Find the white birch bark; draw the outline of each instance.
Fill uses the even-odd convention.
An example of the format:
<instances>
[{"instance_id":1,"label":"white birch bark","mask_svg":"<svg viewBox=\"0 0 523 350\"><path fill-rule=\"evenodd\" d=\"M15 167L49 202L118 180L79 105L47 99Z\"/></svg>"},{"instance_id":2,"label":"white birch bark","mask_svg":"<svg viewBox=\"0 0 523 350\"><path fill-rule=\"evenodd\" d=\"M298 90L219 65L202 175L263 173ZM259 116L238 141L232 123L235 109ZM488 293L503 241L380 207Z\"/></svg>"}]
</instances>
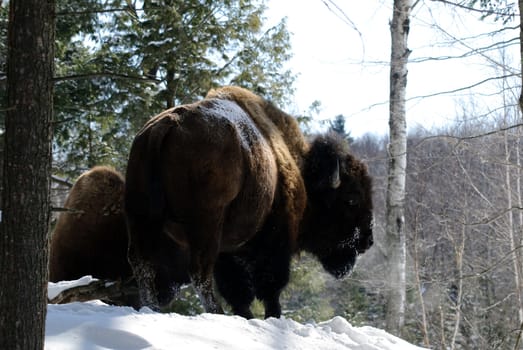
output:
<instances>
[{"instance_id":1,"label":"white birch bark","mask_svg":"<svg viewBox=\"0 0 523 350\"><path fill-rule=\"evenodd\" d=\"M507 230L508 230L514 273L514 279L516 290L518 305L517 304L518 310L519 323L523 325L523 299L521 281L521 267L517 245L520 241L514 229L512 190L512 180L510 160L510 153L508 135L508 130L504 131L505 171L505 181L508 217Z\"/></svg>"},{"instance_id":2,"label":"white birch bark","mask_svg":"<svg viewBox=\"0 0 523 350\"><path fill-rule=\"evenodd\" d=\"M406 115L405 102L407 79L407 62L410 51L407 46L407 41L409 29L409 20L412 4L411 0L394 0L393 15L391 25L391 52L389 117L390 139L388 147L388 179L386 201L386 241L388 249L389 285L389 291L387 300L386 323L387 330L393 334L399 335L405 322L406 286L406 251L404 210L407 150Z\"/></svg>"},{"instance_id":3,"label":"white birch bark","mask_svg":"<svg viewBox=\"0 0 523 350\"><path fill-rule=\"evenodd\" d=\"M519 247L523 247L523 235L521 234L523 227L523 210L520 208L523 208L523 203L521 189L521 178L522 174L521 170L520 147L521 133L519 128L517 129L516 148L516 188L518 212L518 222L516 231L520 237L516 237L516 244L519 244ZM518 268L519 274L519 284L517 287L519 294L520 309L518 314L520 322L520 333L518 336L518 340L521 336L521 332L523 332L523 293L521 284L523 277L523 262L522 255L520 251L521 248L518 248L516 256L518 260L516 264L516 268ZM521 348L523 345L518 341L514 349Z\"/></svg>"},{"instance_id":4,"label":"white birch bark","mask_svg":"<svg viewBox=\"0 0 523 350\"><path fill-rule=\"evenodd\" d=\"M516 289L518 313L518 320L520 325L523 325L523 297L522 282L521 259L521 255L519 251L518 245L521 241L521 236L518 230L515 229L513 207L512 173L511 156L511 147L509 143L509 130L504 130L504 136L505 168L505 179L506 195L508 215L508 220L507 227L509 236L511 255L514 271L514 280ZM504 126L510 125L507 119L510 114L509 107L509 103L504 93L503 95L504 111ZM518 205L521 205L520 179L516 179ZM516 145L516 158L518 169L520 161L519 156L519 136ZM503 81L503 92L507 88L505 79ZM505 74L505 64L502 72ZM520 223L521 221L521 212L520 214Z\"/></svg>"},{"instance_id":5,"label":"white birch bark","mask_svg":"<svg viewBox=\"0 0 523 350\"><path fill-rule=\"evenodd\" d=\"M520 25L520 51L521 69L523 73L523 20L523 0L519 0L518 2ZM523 88L520 93L519 102L519 106L521 111L523 112ZM522 84L523 82L523 74L522 76Z\"/></svg>"}]
</instances>

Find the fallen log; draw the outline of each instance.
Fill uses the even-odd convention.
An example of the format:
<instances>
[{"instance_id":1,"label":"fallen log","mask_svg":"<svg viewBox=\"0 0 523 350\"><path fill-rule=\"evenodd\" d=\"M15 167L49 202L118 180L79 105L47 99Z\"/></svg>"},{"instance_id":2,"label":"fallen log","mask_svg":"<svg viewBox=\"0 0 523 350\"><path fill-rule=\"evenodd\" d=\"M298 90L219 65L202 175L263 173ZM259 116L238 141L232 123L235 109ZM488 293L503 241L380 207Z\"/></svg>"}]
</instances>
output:
<instances>
[{"instance_id":1,"label":"fallen log","mask_svg":"<svg viewBox=\"0 0 523 350\"><path fill-rule=\"evenodd\" d=\"M53 304L61 304L73 302L82 302L99 299L110 304L117 305L135 306L138 299L138 291L133 279L123 282L121 281L114 281L94 279L85 285L79 285L63 290L55 296L48 300L48 303Z\"/></svg>"}]
</instances>

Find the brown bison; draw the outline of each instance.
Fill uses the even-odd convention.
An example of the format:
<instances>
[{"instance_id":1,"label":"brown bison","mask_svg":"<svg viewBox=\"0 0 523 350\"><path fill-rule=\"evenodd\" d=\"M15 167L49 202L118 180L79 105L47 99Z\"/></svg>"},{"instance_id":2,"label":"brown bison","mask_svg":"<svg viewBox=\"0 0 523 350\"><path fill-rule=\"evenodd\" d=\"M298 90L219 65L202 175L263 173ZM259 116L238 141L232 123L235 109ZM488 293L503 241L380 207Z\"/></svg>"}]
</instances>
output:
<instances>
[{"instance_id":1,"label":"brown bison","mask_svg":"<svg viewBox=\"0 0 523 350\"><path fill-rule=\"evenodd\" d=\"M174 295L181 282L164 280L163 286L157 286L158 275L175 268L186 271L207 312L222 312L213 292L213 278L220 293L238 316L253 317L249 307L255 297L264 302L266 317L281 315L279 296L288 281L291 256L299 251L308 251L317 257L327 271L339 279L352 269L357 256L372 246L372 217L371 180L364 165L350 154L346 142L331 134L316 137L310 144L306 141L294 119L257 95L235 86L211 91L205 99L196 103L172 108L151 119L136 136L131 149L126 176L125 208L129 232L129 260L137 280L142 304L155 308L169 291ZM175 242L175 250L166 246L166 241Z\"/></svg>"},{"instance_id":2,"label":"brown bison","mask_svg":"<svg viewBox=\"0 0 523 350\"><path fill-rule=\"evenodd\" d=\"M78 178L67 197L64 206L68 211L61 213L58 219L51 238L50 250L49 279L53 282L76 279L88 274L103 279L124 279L132 276L132 271L127 261L127 235L123 207L124 181L123 176L111 167L98 166L84 173Z\"/></svg>"},{"instance_id":3,"label":"brown bison","mask_svg":"<svg viewBox=\"0 0 523 350\"><path fill-rule=\"evenodd\" d=\"M74 280L86 275L91 275L99 279L118 280L126 283L121 295L113 294L108 302L133 306L138 306L135 284L127 257L128 239L126 223L123 210L124 182L123 176L113 168L105 166L96 166L79 177L70 191L64 204L67 211L61 213L51 237L49 269L49 281L54 282L65 280ZM168 294L162 300L170 297L169 285L164 285L165 281L175 281L186 284L189 280L183 269L180 274L177 269L170 269L168 274L158 275L159 279L156 283L161 291ZM177 245L167 238L163 246L171 252L177 249ZM176 262L179 267L185 261L180 259Z\"/></svg>"}]
</instances>

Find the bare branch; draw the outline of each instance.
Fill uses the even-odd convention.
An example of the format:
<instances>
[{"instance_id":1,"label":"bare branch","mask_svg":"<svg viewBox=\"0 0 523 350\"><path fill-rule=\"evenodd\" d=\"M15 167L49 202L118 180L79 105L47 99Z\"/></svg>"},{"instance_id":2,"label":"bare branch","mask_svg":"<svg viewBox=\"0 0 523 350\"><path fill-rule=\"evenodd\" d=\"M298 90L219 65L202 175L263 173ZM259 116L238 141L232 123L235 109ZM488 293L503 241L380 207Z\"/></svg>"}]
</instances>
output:
<instances>
[{"instance_id":1,"label":"bare branch","mask_svg":"<svg viewBox=\"0 0 523 350\"><path fill-rule=\"evenodd\" d=\"M507 13L490 10L486 10L478 9L458 3L456 3L446 0L429 0L433 2L438 2L453 6L459 8L469 11L479 13L485 16L490 15L505 16L509 15ZM517 15L519 14L515 14L513 15Z\"/></svg>"},{"instance_id":2,"label":"bare branch","mask_svg":"<svg viewBox=\"0 0 523 350\"><path fill-rule=\"evenodd\" d=\"M134 76L123 74L108 72L102 72L98 73L91 73L71 75L69 76L54 77L53 82L58 83L63 81L74 80L90 79L103 77L123 79L127 79L140 81L147 82L153 82L158 83L162 80L158 79L145 76Z\"/></svg>"},{"instance_id":3,"label":"bare branch","mask_svg":"<svg viewBox=\"0 0 523 350\"><path fill-rule=\"evenodd\" d=\"M359 30L355 24L345 12L345 11L338 6L333 0L322 0L323 4L327 7L327 9L340 19L350 27L357 33L360 38L360 41L362 45L362 49L364 55L365 52L365 47L362 33Z\"/></svg>"},{"instance_id":4,"label":"bare branch","mask_svg":"<svg viewBox=\"0 0 523 350\"><path fill-rule=\"evenodd\" d=\"M130 9L128 8L113 8L111 9L96 9L92 10L76 11L64 11L58 12L57 11L56 16L71 16L86 15L102 13L110 13L127 11Z\"/></svg>"},{"instance_id":5,"label":"bare branch","mask_svg":"<svg viewBox=\"0 0 523 350\"><path fill-rule=\"evenodd\" d=\"M82 214L85 212L82 210L78 210L73 208L59 207L51 207L51 211L54 212L65 212L73 214Z\"/></svg>"},{"instance_id":6,"label":"bare branch","mask_svg":"<svg viewBox=\"0 0 523 350\"><path fill-rule=\"evenodd\" d=\"M465 222L461 222L462 225L467 226L487 225L495 221L509 212L513 210L523 210L523 207L516 206L512 206L512 207L504 209L503 211L499 212L492 216L484 218L485 219L475 222L471 222L469 223Z\"/></svg>"},{"instance_id":7,"label":"bare branch","mask_svg":"<svg viewBox=\"0 0 523 350\"><path fill-rule=\"evenodd\" d=\"M328 9L330 11L347 24L355 31L359 34L360 38L362 38L362 33L360 32L355 24L343 10L332 0L321 0ZM330 7L332 6L333 8Z\"/></svg>"},{"instance_id":8,"label":"bare branch","mask_svg":"<svg viewBox=\"0 0 523 350\"><path fill-rule=\"evenodd\" d=\"M73 185L74 184L69 181L60 177L56 176L57 175L52 175L51 178L53 182L63 185L69 188L72 188Z\"/></svg>"},{"instance_id":9,"label":"bare branch","mask_svg":"<svg viewBox=\"0 0 523 350\"><path fill-rule=\"evenodd\" d=\"M422 95L411 97L407 100L410 101L425 98L438 96L442 95L455 94L455 93L467 90L474 88L491 81L500 80L518 76L520 74L509 74L507 75L500 76L494 77L490 77L480 81L467 86L451 90L444 91L438 92L432 94Z\"/></svg>"},{"instance_id":10,"label":"bare branch","mask_svg":"<svg viewBox=\"0 0 523 350\"><path fill-rule=\"evenodd\" d=\"M521 127L523 127L523 123L516 124L494 130L479 134L467 136L442 135L437 135L426 137L411 147L418 147L423 143L430 140L444 138L454 139L459 141L475 139L492 135L498 133Z\"/></svg>"},{"instance_id":11,"label":"bare branch","mask_svg":"<svg viewBox=\"0 0 523 350\"><path fill-rule=\"evenodd\" d=\"M451 55L446 56L432 57L422 57L417 59L413 59L408 62L411 63L421 63L429 61L440 61L454 59L459 59L468 57L489 51L494 49L498 49L507 47L513 45L519 45L519 37L512 38L512 39L495 43L481 48L471 48L467 46L471 50L467 52L460 55L450 56Z\"/></svg>"}]
</instances>

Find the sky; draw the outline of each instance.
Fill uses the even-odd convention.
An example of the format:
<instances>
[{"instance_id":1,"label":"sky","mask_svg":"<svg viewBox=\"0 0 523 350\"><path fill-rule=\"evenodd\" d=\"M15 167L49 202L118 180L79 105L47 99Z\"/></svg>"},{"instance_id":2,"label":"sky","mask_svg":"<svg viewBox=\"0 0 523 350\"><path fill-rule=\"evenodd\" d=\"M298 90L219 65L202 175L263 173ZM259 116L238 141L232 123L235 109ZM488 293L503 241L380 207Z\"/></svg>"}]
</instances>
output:
<instances>
[{"instance_id":1,"label":"sky","mask_svg":"<svg viewBox=\"0 0 523 350\"><path fill-rule=\"evenodd\" d=\"M355 137L370 132L382 135L388 133L388 111L390 40L389 21L392 16L392 1L376 0L362 2L334 0L343 12L338 11L331 3L330 10L323 0L269 0L267 16L269 25L287 17L288 28L292 35L293 58L288 66L299 75L295 87L295 105L284 109L291 113L303 113L316 100L321 101L322 109L316 121L331 119L340 113L346 117L346 128ZM499 103L499 96L490 96L494 91L498 91L500 82L496 80L473 88L449 94L440 93L463 88L500 75L500 71L495 71L492 58L498 61L502 51L497 49L463 58L440 60L425 60L430 57L461 56L471 52L472 48L486 47L502 40L511 40L505 51L511 66L519 72L518 58L519 52L518 29L506 30L493 35L489 34L504 27L503 23L488 19L481 22L479 15L431 1L424 0L419 2L412 12L408 45L411 50L407 88L407 122L409 129L420 127L427 129L450 123L457 116L463 114L461 105L474 105L474 109L486 112L494 110ZM508 22L505 27L515 27L519 24L517 19ZM450 38L460 38L462 42L455 42ZM429 98L420 98L429 95L437 95Z\"/></svg>"},{"instance_id":2,"label":"sky","mask_svg":"<svg viewBox=\"0 0 523 350\"><path fill-rule=\"evenodd\" d=\"M262 320L258 319L247 320L241 317L210 314L203 314L195 316L184 316L172 313L164 314L154 312L147 308L136 311L129 307L110 306L98 301L57 305L48 304L46 323L45 350L100 350L104 349L125 350L137 350L141 349L158 350L187 349L248 350L338 350L422 350L384 331L370 327L354 327L345 319L338 316L323 322L302 324L286 318ZM89 275L78 280L49 283L48 291L51 298L65 289L90 283L93 279Z\"/></svg>"}]
</instances>

